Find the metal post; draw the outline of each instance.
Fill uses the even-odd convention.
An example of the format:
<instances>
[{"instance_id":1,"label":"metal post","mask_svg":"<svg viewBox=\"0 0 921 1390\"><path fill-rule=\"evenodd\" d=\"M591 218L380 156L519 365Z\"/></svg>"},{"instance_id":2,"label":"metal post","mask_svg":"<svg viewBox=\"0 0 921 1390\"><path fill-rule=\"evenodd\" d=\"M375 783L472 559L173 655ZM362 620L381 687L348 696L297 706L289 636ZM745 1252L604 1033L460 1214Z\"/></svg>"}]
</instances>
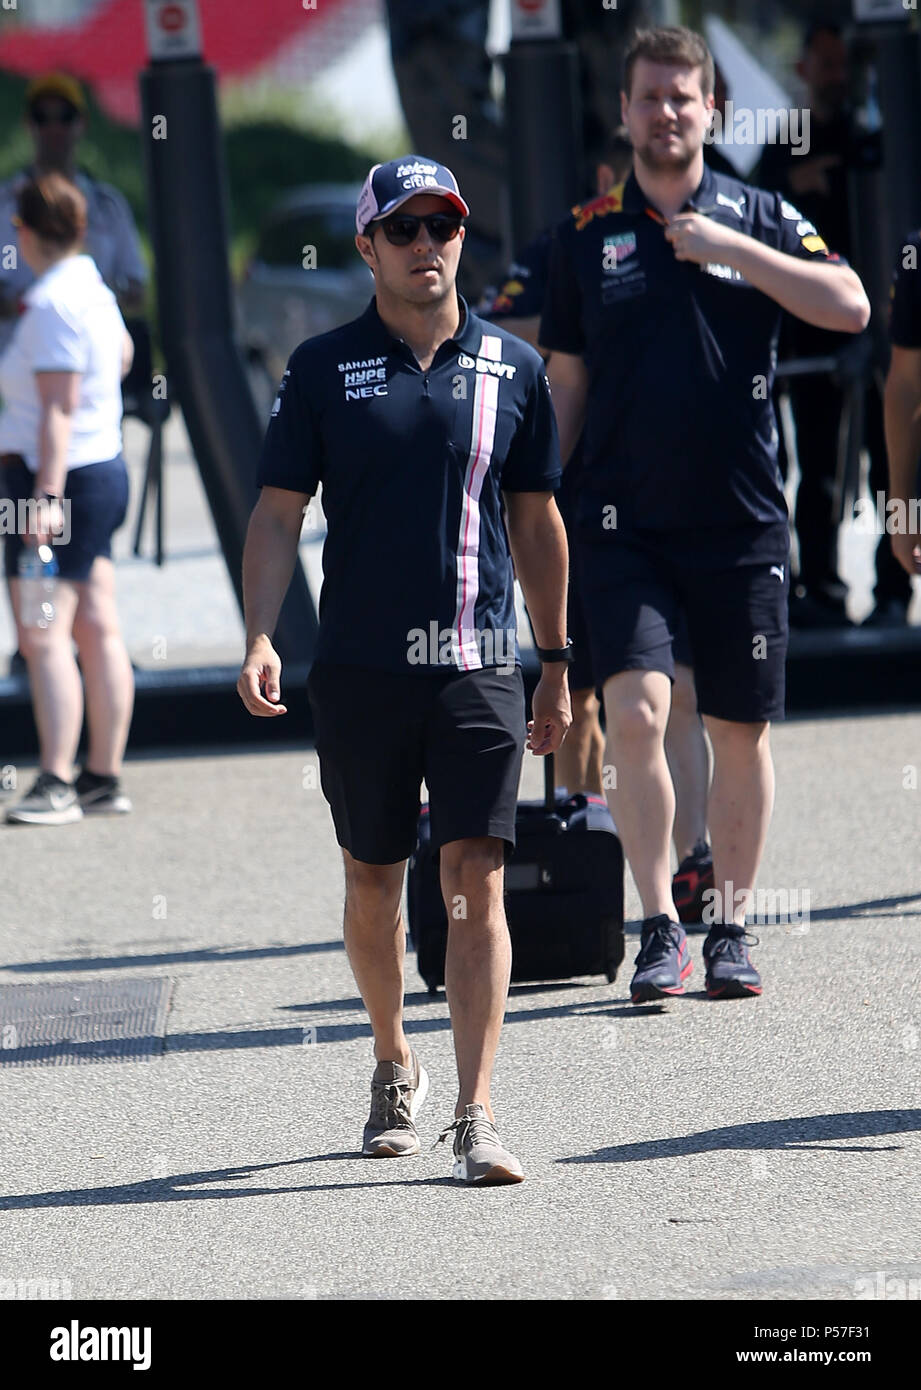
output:
<instances>
[{"instance_id":1,"label":"metal post","mask_svg":"<svg viewBox=\"0 0 921 1390\"><path fill-rule=\"evenodd\" d=\"M508 143L511 255L563 216L567 208L578 201L582 192L582 133L576 44L563 42L559 0L529 1L512 0L512 26L510 47L505 59L506 125Z\"/></svg>"},{"instance_id":2,"label":"metal post","mask_svg":"<svg viewBox=\"0 0 921 1390\"><path fill-rule=\"evenodd\" d=\"M256 500L255 472L263 434L234 336L231 281L228 262L225 181L214 72L202 61L196 0L145 0L151 62L140 78L143 118L143 140L153 243L156 257L160 327L171 390L181 407L233 586L242 611L242 556L248 520ZM278 620L274 642L284 661L311 661L318 627L316 612L302 567L298 563Z\"/></svg>"}]
</instances>

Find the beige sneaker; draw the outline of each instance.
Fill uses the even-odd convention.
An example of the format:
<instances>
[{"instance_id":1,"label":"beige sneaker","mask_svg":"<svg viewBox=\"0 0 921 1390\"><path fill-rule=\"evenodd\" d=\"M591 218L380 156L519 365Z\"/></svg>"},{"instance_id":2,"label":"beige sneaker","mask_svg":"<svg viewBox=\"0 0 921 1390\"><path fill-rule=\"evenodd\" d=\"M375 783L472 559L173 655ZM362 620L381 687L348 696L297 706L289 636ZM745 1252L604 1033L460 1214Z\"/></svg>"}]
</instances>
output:
<instances>
[{"instance_id":1,"label":"beige sneaker","mask_svg":"<svg viewBox=\"0 0 921 1390\"><path fill-rule=\"evenodd\" d=\"M389 1061L378 1062L373 1074L371 1084L372 1099L369 1119L363 1130L363 1155L379 1158L415 1155L421 1151L414 1121L426 1097L430 1080L413 1050L411 1069Z\"/></svg>"},{"instance_id":2,"label":"beige sneaker","mask_svg":"<svg viewBox=\"0 0 921 1390\"><path fill-rule=\"evenodd\" d=\"M489 1120L484 1105L478 1103L466 1105L463 1117L458 1118L443 1131L436 1143L442 1142L451 1131L455 1131L453 1146L454 1159L453 1178L469 1184L490 1185L522 1182L524 1178L523 1169L518 1159L502 1146L495 1124Z\"/></svg>"}]
</instances>

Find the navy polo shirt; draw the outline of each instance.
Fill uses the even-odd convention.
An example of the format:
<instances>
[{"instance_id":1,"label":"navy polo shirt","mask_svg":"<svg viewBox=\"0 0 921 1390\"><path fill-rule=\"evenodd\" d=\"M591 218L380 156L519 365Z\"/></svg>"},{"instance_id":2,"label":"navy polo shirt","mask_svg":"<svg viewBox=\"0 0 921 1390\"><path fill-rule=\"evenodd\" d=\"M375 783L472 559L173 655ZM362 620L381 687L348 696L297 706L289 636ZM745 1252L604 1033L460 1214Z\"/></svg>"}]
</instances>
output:
<instances>
[{"instance_id":1,"label":"navy polo shirt","mask_svg":"<svg viewBox=\"0 0 921 1390\"><path fill-rule=\"evenodd\" d=\"M916 231L908 237L904 248L900 249L896 262L892 281L889 323L889 337L893 345L901 348L918 350L921 346L921 263L921 232Z\"/></svg>"},{"instance_id":2,"label":"navy polo shirt","mask_svg":"<svg viewBox=\"0 0 921 1390\"><path fill-rule=\"evenodd\" d=\"M257 483L313 495L321 481L328 533L324 548L317 659L396 672L466 670L518 663L513 568L502 511L502 491L553 492L561 474L555 421L541 355L508 332L477 317L460 297L461 325L456 336L441 344L425 373L406 342L394 338L378 316L375 298L359 319L301 344L290 358L268 426L258 471Z\"/></svg>"},{"instance_id":3,"label":"navy polo shirt","mask_svg":"<svg viewBox=\"0 0 921 1390\"><path fill-rule=\"evenodd\" d=\"M507 317L522 318L539 316L542 311L549 274L553 235L552 229L548 228L519 252L508 268L500 288L496 291L488 292L478 309L479 314L493 322L500 322Z\"/></svg>"},{"instance_id":4,"label":"navy polo shirt","mask_svg":"<svg viewBox=\"0 0 921 1390\"><path fill-rule=\"evenodd\" d=\"M777 456L778 437L771 394L782 308L726 265L679 262L665 236L664 218L648 205L634 174L607 194L575 209L556 232L540 336L542 347L584 357L589 377L578 521L586 533L602 537L603 517L615 516L618 532L669 532L676 538L718 530L727 558L736 540L739 554L755 559L750 537L767 525L782 544L787 514ZM706 168L700 186L686 206L781 251L806 259L836 261L813 225L781 197Z\"/></svg>"}]
</instances>

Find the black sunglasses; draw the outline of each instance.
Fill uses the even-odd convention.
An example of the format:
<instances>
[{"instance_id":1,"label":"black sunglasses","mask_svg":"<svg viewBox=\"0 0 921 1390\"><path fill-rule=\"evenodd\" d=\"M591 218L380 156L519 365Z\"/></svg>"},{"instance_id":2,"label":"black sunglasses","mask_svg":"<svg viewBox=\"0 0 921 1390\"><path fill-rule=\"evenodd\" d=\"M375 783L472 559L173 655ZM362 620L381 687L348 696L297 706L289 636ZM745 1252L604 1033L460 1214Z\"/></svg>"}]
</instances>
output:
<instances>
[{"instance_id":1,"label":"black sunglasses","mask_svg":"<svg viewBox=\"0 0 921 1390\"><path fill-rule=\"evenodd\" d=\"M399 214L382 220L377 225L381 226L388 241L391 245L404 247L413 244L418 237L420 225L424 224L433 241L444 244L457 236L462 224L462 217L443 214L420 216L405 214Z\"/></svg>"},{"instance_id":2,"label":"black sunglasses","mask_svg":"<svg viewBox=\"0 0 921 1390\"><path fill-rule=\"evenodd\" d=\"M79 117L79 113L73 106L57 111L51 111L41 108L33 108L30 113L30 119L36 126L42 126L53 123L67 125L74 123Z\"/></svg>"}]
</instances>

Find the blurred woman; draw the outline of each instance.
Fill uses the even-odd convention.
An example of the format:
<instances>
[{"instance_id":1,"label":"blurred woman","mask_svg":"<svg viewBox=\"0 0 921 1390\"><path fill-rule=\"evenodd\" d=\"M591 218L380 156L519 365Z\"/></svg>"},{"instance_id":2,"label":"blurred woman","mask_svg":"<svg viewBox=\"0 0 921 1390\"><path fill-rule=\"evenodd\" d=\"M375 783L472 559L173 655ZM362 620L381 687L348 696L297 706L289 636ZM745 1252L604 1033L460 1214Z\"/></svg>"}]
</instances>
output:
<instances>
[{"instance_id":1,"label":"blurred woman","mask_svg":"<svg viewBox=\"0 0 921 1390\"><path fill-rule=\"evenodd\" d=\"M125 518L130 490L121 451L121 381L132 361L131 341L113 294L104 284L92 258L80 252L86 225L86 203L81 191L61 174L47 173L24 184L17 195L19 253L38 278L25 295L26 308L0 361L0 452L5 496L19 507L30 498L41 504L30 533L7 536L5 561L20 649L27 663L40 748L40 774L24 798L6 813L8 822L63 825L92 812L126 813L132 808L120 785L121 766L133 709L133 670L118 625L110 537ZM25 625L18 567L23 546L50 540L59 568L52 620L43 626ZM73 781L73 767L83 722L84 691L88 729L87 763Z\"/></svg>"}]
</instances>

